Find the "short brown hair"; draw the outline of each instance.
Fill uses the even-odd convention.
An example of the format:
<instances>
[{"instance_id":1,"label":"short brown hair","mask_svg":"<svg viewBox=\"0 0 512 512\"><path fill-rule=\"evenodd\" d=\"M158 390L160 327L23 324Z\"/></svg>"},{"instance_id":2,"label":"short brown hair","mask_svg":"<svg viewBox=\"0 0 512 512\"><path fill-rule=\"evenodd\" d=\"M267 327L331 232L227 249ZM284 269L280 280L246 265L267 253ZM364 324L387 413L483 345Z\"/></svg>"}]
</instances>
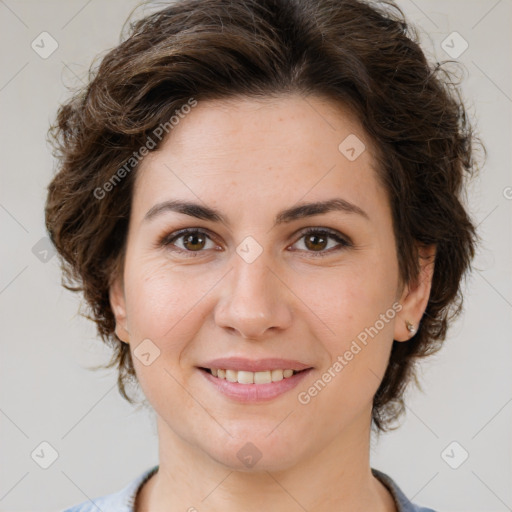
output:
<instances>
[{"instance_id":1,"label":"short brown hair","mask_svg":"<svg viewBox=\"0 0 512 512\"><path fill-rule=\"evenodd\" d=\"M391 1L379 4L353 0L180 0L131 24L127 39L106 54L85 87L60 107L49 133L59 167L49 186L46 207L46 227L61 257L64 287L82 292L101 338L114 349L108 368L117 366L119 391L132 404L124 385L136 379L129 347L115 335L115 319L109 301L109 286L122 267L136 167L126 173L99 199L98 192L132 158L134 151L144 145L149 135L192 97L199 101L237 97L266 97L292 93L318 95L351 108L378 150L379 175L389 195L401 279L406 283L418 275L417 244L437 244L436 259L430 298L417 333L408 343L394 342L387 370L373 401L372 426L383 432L404 410L403 393L409 380L416 380L415 361L439 350L446 335L448 321L462 310L461 282L469 269L478 236L463 203L464 180L476 171L472 149L476 140L452 74L440 64L429 64L420 48L417 34L407 23L401 11Z\"/></svg>"}]
</instances>

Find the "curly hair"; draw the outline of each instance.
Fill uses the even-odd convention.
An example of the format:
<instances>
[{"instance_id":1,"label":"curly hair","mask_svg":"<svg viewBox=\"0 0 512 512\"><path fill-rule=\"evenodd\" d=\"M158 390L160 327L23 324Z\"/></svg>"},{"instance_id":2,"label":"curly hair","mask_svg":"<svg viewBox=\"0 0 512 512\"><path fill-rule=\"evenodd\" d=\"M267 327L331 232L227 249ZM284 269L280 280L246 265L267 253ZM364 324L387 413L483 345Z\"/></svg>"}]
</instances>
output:
<instances>
[{"instance_id":1,"label":"curly hair","mask_svg":"<svg viewBox=\"0 0 512 512\"><path fill-rule=\"evenodd\" d=\"M406 344L394 341L387 369L373 400L372 429L384 432L405 410L403 395L409 380L418 384L415 362L440 350L450 320L461 312L463 278L469 270L479 237L464 204L465 181L475 173L475 137L456 80L440 63L430 64L420 47L417 32L408 25L401 10L393 2L371 3L360 0L180 0L129 24L129 32L119 45L108 52L94 70L92 65L88 83L61 106L48 133L58 167L49 187L45 211L47 231L60 256L64 288L82 293L89 309L86 316L96 322L98 334L114 351L106 368L118 367L117 387L124 398L134 404L125 387L136 378L129 346L116 337L114 315L109 302L109 286L122 269L137 161L127 170L126 165L151 134L192 97L198 101L238 97L262 98L286 94L318 95L352 109L377 149L378 175L389 197L401 280L407 284L419 274L417 244L436 244L435 267L429 301L417 332ZM120 180L105 193L105 184L125 166Z\"/></svg>"}]
</instances>

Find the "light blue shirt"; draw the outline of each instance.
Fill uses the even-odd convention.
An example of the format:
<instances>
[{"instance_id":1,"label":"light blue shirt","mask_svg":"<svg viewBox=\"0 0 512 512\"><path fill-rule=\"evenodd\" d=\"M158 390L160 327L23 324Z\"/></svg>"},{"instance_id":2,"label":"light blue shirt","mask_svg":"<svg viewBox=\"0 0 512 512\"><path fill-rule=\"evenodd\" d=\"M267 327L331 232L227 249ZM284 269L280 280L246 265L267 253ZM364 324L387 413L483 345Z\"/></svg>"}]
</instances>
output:
<instances>
[{"instance_id":1,"label":"light blue shirt","mask_svg":"<svg viewBox=\"0 0 512 512\"><path fill-rule=\"evenodd\" d=\"M158 470L159 466L157 465L143 473L118 492L102 496L91 501L87 501L67 509L62 512L134 512L134 504L137 493L144 483ZM418 506L410 502L392 479L387 475L377 470L372 468L372 474L382 482L386 487L394 498L398 512L437 512L432 509Z\"/></svg>"}]
</instances>

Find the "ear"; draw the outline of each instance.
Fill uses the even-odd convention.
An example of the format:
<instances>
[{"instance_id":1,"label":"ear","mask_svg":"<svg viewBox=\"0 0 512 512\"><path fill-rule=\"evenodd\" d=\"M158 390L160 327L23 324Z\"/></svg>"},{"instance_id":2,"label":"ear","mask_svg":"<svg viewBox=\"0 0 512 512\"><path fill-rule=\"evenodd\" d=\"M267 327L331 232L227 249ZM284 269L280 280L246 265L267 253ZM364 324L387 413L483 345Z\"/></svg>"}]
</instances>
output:
<instances>
[{"instance_id":1,"label":"ear","mask_svg":"<svg viewBox=\"0 0 512 512\"><path fill-rule=\"evenodd\" d=\"M420 270L417 279L405 286L402 292L400 300L402 308L397 316L394 331L394 340L401 342L408 341L418 330L421 319L427 306L430 294L434 269L436 249L436 245L422 245L418 247ZM409 332L406 321L414 326L415 332Z\"/></svg>"},{"instance_id":2,"label":"ear","mask_svg":"<svg viewBox=\"0 0 512 512\"><path fill-rule=\"evenodd\" d=\"M125 304L124 286L122 277L118 275L111 284L109 290L109 299L112 310L114 314L116 323L115 330L117 337L125 343L129 343L129 334L127 326L126 303Z\"/></svg>"}]
</instances>

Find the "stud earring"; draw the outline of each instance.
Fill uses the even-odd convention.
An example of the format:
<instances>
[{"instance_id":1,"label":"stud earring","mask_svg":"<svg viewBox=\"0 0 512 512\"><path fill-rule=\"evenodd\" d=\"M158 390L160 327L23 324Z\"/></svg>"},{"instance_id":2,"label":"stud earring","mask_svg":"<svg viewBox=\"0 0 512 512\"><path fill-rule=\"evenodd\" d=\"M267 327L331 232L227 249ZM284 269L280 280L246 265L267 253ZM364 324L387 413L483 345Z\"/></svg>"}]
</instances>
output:
<instances>
[{"instance_id":1,"label":"stud earring","mask_svg":"<svg viewBox=\"0 0 512 512\"><path fill-rule=\"evenodd\" d=\"M407 329L408 329L409 333L411 333L413 336L416 332L416 329L413 324L408 321L405 321Z\"/></svg>"}]
</instances>

